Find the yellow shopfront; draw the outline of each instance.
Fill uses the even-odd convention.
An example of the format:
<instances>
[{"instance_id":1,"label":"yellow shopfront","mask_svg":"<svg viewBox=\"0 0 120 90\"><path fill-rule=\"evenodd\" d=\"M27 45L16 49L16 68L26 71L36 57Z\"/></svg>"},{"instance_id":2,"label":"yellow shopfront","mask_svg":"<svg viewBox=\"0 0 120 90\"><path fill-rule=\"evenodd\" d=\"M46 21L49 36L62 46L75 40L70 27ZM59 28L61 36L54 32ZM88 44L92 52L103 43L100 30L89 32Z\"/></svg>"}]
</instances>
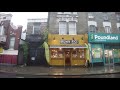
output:
<instances>
[{"instance_id":1,"label":"yellow shopfront","mask_svg":"<svg viewBox=\"0 0 120 90\"><path fill-rule=\"evenodd\" d=\"M55 66L76 66L85 65L86 59L87 61L86 54L87 50L87 46L86 46L88 42L87 42L88 40L87 35L61 35L53 34L49 34L48 37L48 41L50 57L50 65Z\"/></svg>"}]
</instances>

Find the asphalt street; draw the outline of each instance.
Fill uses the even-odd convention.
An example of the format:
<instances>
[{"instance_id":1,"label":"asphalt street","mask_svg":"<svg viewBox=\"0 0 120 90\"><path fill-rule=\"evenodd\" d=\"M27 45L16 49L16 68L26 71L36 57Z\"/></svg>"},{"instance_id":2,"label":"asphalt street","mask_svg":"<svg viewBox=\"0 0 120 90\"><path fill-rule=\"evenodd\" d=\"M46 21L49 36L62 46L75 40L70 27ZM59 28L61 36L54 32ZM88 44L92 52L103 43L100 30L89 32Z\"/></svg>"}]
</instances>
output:
<instances>
[{"instance_id":1,"label":"asphalt street","mask_svg":"<svg viewBox=\"0 0 120 90\"><path fill-rule=\"evenodd\" d=\"M110 74L105 74L91 75L36 75L24 74L20 74L10 73L6 73L0 72L0 78L120 78L120 73Z\"/></svg>"}]
</instances>

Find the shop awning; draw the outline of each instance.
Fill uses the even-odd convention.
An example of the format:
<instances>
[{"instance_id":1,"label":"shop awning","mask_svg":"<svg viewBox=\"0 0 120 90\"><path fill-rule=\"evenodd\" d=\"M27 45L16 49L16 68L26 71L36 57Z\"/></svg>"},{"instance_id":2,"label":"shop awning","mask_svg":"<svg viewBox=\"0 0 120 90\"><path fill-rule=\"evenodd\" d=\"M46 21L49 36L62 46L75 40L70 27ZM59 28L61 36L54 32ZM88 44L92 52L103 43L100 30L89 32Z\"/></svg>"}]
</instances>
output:
<instances>
[{"instance_id":1,"label":"shop awning","mask_svg":"<svg viewBox=\"0 0 120 90\"><path fill-rule=\"evenodd\" d=\"M50 46L50 48L88 48L85 46Z\"/></svg>"}]
</instances>

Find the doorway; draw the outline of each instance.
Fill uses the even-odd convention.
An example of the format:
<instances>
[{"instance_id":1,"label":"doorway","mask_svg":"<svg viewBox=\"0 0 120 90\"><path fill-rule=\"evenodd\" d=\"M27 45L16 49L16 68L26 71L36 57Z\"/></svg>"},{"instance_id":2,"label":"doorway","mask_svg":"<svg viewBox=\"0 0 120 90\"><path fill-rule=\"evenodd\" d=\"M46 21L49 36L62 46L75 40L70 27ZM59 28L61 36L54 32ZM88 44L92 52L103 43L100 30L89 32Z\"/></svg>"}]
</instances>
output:
<instances>
[{"instance_id":1,"label":"doorway","mask_svg":"<svg viewBox=\"0 0 120 90\"><path fill-rule=\"evenodd\" d=\"M71 66L71 53L70 48L69 50L65 50L65 66Z\"/></svg>"},{"instance_id":2,"label":"doorway","mask_svg":"<svg viewBox=\"0 0 120 90\"><path fill-rule=\"evenodd\" d=\"M105 57L105 65L110 65L108 66L113 65L114 65L114 61L113 50L110 50L108 49L104 51Z\"/></svg>"}]
</instances>

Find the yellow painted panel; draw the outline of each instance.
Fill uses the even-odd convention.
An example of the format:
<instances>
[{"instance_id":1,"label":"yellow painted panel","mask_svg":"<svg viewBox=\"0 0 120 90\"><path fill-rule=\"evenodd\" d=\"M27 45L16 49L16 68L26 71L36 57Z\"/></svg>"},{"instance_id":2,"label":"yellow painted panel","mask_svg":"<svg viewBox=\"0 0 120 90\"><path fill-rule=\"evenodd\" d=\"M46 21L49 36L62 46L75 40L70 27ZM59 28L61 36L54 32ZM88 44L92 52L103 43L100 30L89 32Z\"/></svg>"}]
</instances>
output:
<instances>
[{"instance_id":1,"label":"yellow painted panel","mask_svg":"<svg viewBox=\"0 0 120 90\"><path fill-rule=\"evenodd\" d=\"M72 60L71 65L76 66L81 65L85 65L85 60Z\"/></svg>"},{"instance_id":2,"label":"yellow painted panel","mask_svg":"<svg viewBox=\"0 0 120 90\"><path fill-rule=\"evenodd\" d=\"M52 63L49 64L54 65L64 65L64 60L53 60L49 61Z\"/></svg>"}]
</instances>

